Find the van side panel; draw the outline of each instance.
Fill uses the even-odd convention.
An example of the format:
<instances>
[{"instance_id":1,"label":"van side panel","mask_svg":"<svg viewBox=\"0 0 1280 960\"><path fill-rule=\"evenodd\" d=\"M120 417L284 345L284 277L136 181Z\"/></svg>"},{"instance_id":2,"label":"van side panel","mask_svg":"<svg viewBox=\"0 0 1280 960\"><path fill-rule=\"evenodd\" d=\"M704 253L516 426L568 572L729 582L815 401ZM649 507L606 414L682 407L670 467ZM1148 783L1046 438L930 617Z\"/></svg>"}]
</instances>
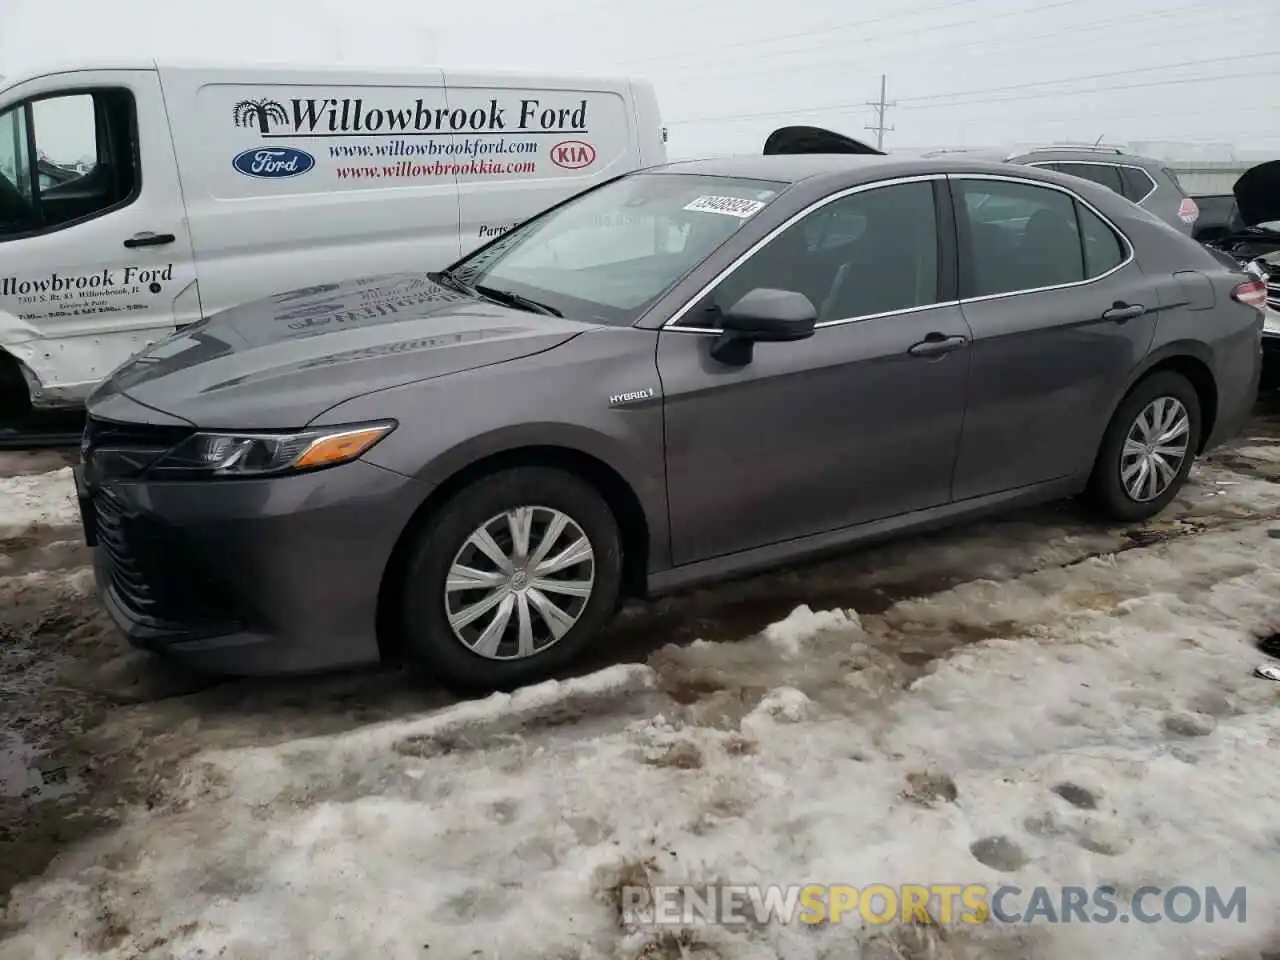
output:
<instances>
[{"instance_id":1,"label":"van side panel","mask_svg":"<svg viewBox=\"0 0 1280 960\"><path fill-rule=\"evenodd\" d=\"M257 81L250 69L160 68L183 184L205 315L277 293L362 275L443 267L458 256L457 137L449 123L453 117L440 70L423 69L412 74L270 69Z\"/></svg>"},{"instance_id":2,"label":"van side panel","mask_svg":"<svg viewBox=\"0 0 1280 960\"><path fill-rule=\"evenodd\" d=\"M591 185L637 168L641 163L629 82L608 81L446 70L445 79L450 105L481 122L458 137L468 164L459 171L461 245L463 253L469 252L525 219Z\"/></svg>"},{"instance_id":3,"label":"van side panel","mask_svg":"<svg viewBox=\"0 0 1280 960\"><path fill-rule=\"evenodd\" d=\"M640 167L663 165L668 159L666 144L656 92L652 84L646 81L634 79L630 81L638 140Z\"/></svg>"}]
</instances>

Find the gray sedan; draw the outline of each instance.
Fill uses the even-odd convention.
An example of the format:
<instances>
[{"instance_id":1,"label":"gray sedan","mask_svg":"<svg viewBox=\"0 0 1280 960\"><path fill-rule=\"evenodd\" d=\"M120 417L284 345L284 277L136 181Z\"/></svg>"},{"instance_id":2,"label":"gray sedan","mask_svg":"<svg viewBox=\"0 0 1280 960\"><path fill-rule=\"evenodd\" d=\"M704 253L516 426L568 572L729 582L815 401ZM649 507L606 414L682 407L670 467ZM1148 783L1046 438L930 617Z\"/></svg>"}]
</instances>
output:
<instances>
[{"instance_id":1,"label":"gray sedan","mask_svg":"<svg viewBox=\"0 0 1280 960\"><path fill-rule=\"evenodd\" d=\"M92 395L77 483L104 604L132 642L225 674L298 671L405 658L460 686L507 687L548 676L590 645L626 595L649 595L1020 504L1084 494L1111 521L1142 521L1172 501L1196 457L1242 428L1257 390L1264 290L1255 279L1106 188L1058 173L963 159L779 155L668 164L612 180L546 211L441 272L343 280L227 311L158 343L118 371Z\"/></svg>"}]
</instances>

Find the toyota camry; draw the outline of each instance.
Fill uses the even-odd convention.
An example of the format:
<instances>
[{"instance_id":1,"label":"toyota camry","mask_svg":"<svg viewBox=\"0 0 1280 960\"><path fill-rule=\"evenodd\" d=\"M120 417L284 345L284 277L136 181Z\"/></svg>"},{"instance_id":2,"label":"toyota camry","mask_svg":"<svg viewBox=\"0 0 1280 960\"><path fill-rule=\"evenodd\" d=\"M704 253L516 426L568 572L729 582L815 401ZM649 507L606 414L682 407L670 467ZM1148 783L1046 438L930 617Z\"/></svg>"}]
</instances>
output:
<instances>
[{"instance_id":1,"label":"toyota camry","mask_svg":"<svg viewBox=\"0 0 1280 960\"><path fill-rule=\"evenodd\" d=\"M1261 283L1109 189L1064 174L973 160L811 155L760 156L674 163L609 180L539 214L442 271L341 280L228 310L155 344L114 373L90 399L77 486L104 604L133 643L224 674L291 672L383 661L417 663L451 684L499 689L548 676L591 645L626 596L643 597L993 510L1083 494L1105 519L1139 522L1169 505L1198 456L1241 430L1256 394L1265 291Z\"/></svg>"}]
</instances>

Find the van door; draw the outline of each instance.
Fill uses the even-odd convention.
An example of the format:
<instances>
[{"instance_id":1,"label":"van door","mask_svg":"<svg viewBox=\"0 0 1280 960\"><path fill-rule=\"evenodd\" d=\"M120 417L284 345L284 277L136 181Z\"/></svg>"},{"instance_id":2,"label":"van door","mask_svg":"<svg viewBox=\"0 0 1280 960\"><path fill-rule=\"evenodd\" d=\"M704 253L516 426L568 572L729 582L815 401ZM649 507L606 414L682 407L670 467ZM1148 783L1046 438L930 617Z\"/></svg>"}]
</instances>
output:
<instances>
[{"instance_id":1,"label":"van door","mask_svg":"<svg viewBox=\"0 0 1280 960\"><path fill-rule=\"evenodd\" d=\"M129 70L57 74L23 83L0 95L0 348L24 366L34 406L76 404L102 379L130 356L200 315L193 259L166 112L155 71Z\"/></svg>"},{"instance_id":2,"label":"van door","mask_svg":"<svg viewBox=\"0 0 1280 960\"><path fill-rule=\"evenodd\" d=\"M465 254L499 236L514 225L592 185L640 167L637 132L627 83L541 77L513 82L513 76L445 71L445 84L456 140L460 219L460 254Z\"/></svg>"}]
</instances>

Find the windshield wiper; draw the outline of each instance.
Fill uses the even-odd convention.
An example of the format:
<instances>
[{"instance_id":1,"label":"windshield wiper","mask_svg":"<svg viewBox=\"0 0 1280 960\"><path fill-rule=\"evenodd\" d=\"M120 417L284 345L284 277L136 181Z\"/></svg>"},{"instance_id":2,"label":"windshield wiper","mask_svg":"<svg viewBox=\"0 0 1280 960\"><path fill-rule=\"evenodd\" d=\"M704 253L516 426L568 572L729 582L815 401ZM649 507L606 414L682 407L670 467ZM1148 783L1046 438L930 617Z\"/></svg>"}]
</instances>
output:
<instances>
[{"instance_id":1,"label":"windshield wiper","mask_svg":"<svg viewBox=\"0 0 1280 960\"><path fill-rule=\"evenodd\" d=\"M490 287L477 285L474 289L484 296L492 299L536 313L558 317L563 317L563 313L554 307L547 305L514 292Z\"/></svg>"},{"instance_id":2,"label":"windshield wiper","mask_svg":"<svg viewBox=\"0 0 1280 960\"><path fill-rule=\"evenodd\" d=\"M481 295L476 288L467 283L454 273L448 270L427 273L428 279L436 283L444 283L461 292L477 297Z\"/></svg>"},{"instance_id":3,"label":"windshield wiper","mask_svg":"<svg viewBox=\"0 0 1280 960\"><path fill-rule=\"evenodd\" d=\"M544 315L563 317L563 313L551 306L529 298L514 292L486 286L469 284L456 274L448 270L427 273L428 279L438 283L443 282L464 293L477 297L482 297Z\"/></svg>"}]
</instances>

